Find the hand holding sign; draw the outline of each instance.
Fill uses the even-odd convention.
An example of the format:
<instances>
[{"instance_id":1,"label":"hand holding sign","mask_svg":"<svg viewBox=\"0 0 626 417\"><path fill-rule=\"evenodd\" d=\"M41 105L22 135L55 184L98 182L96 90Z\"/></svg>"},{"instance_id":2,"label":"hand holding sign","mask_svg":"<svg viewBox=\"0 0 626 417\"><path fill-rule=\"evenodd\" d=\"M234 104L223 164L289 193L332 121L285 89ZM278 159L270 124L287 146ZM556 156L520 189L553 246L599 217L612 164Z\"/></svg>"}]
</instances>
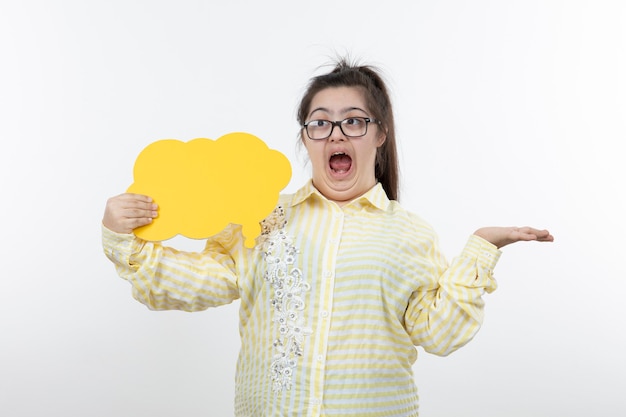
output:
<instances>
[{"instance_id":1,"label":"hand holding sign","mask_svg":"<svg viewBox=\"0 0 626 417\"><path fill-rule=\"evenodd\" d=\"M134 234L146 240L166 240L178 234L195 239L207 238L221 231L230 223L243 225L246 247L252 247L261 230L259 222L272 212L276 205L281 190L288 184L291 177L291 167L287 158L279 152L268 148L266 144L255 136L245 133L230 133L215 140L200 138L185 142L173 139L156 141L145 148L137 157L134 168L134 182L126 191L151 196L159 206L159 215L151 224L135 229Z\"/></svg>"}]
</instances>

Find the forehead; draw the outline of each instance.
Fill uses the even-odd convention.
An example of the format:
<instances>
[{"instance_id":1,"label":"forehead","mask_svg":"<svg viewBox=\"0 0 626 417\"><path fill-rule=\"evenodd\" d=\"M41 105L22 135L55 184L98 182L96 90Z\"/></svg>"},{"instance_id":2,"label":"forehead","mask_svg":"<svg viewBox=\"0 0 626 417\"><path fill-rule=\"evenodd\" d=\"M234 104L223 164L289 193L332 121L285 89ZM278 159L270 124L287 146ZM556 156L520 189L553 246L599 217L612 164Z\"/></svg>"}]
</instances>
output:
<instances>
[{"instance_id":1,"label":"forehead","mask_svg":"<svg viewBox=\"0 0 626 417\"><path fill-rule=\"evenodd\" d=\"M345 113L355 109L360 109L367 112L365 96L361 87L351 87L343 86L341 87L331 87L321 90L314 95L310 105L309 114L317 111L321 111L331 113Z\"/></svg>"}]
</instances>

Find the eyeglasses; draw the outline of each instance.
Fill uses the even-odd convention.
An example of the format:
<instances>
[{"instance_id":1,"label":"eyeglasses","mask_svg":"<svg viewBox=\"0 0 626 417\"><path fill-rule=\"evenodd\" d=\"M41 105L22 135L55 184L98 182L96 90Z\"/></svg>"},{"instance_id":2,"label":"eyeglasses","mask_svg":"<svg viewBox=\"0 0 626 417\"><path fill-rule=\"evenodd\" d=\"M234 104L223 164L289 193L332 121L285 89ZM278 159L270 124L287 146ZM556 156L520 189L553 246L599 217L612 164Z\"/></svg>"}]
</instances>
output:
<instances>
[{"instance_id":1,"label":"eyeglasses","mask_svg":"<svg viewBox=\"0 0 626 417\"><path fill-rule=\"evenodd\" d=\"M332 121L320 119L316 120L312 120L306 123L302 126L306 131L309 138L313 140L321 140L326 139L331 136L335 126L338 126L343 134L347 137L361 137L367 134L368 123L381 123L376 119L365 117L351 117L340 121Z\"/></svg>"}]
</instances>

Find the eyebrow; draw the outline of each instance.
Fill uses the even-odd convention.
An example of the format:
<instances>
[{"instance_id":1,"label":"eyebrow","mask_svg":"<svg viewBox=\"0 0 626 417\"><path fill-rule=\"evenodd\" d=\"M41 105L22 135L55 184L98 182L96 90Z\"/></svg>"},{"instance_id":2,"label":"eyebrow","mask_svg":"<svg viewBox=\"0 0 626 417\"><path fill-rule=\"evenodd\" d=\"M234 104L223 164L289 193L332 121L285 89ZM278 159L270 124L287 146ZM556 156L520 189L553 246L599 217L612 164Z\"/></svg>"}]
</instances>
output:
<instances>
[{"instance_id":1,"label":"eyebrow","mask_svg":"<svg viewBox=\"0 0 626 417\"><path fill-rule=\"evenodd\" d=\"M368 112L361 108L357 107L348 107L344 108L339 111L340 114L344 114L354 110L362 111L363 113L368 114ZM323 107L318 107L313 110L309 113L309 117L311 117L315 112L320 111L328 113L330 113L330 109Z\"/></svg>"}]
</instances>

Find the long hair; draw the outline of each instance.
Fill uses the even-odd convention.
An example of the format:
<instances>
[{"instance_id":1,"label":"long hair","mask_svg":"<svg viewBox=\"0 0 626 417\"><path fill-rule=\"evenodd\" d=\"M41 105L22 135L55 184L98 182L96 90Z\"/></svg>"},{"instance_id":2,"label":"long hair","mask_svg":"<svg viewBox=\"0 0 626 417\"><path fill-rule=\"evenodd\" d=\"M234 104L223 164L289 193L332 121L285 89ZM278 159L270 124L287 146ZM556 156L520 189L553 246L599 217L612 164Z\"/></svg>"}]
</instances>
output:
<instances>
[{"instance_id":1,"label":"long hair","mask_svg":"<svg viewBox=\"0 0 626 417\"><path fill-rule=\"evenodd\" d=\"M329 73L314 77L310 81L298 108L297 119L299 124L303 125L309 112L311 103L315 95L322 90L332 87L359 87L364 91L366 103L374 118L381 122L379 126L386 132L386 140L377 150L375 166L375 176L381 184L389 199L394 200L399 200L399 171L395 131L395 125L391 99L384 81L378 70L372 66L351 64L343 57L336 63L334 68Z\"/></svg>"}]
</instances>

